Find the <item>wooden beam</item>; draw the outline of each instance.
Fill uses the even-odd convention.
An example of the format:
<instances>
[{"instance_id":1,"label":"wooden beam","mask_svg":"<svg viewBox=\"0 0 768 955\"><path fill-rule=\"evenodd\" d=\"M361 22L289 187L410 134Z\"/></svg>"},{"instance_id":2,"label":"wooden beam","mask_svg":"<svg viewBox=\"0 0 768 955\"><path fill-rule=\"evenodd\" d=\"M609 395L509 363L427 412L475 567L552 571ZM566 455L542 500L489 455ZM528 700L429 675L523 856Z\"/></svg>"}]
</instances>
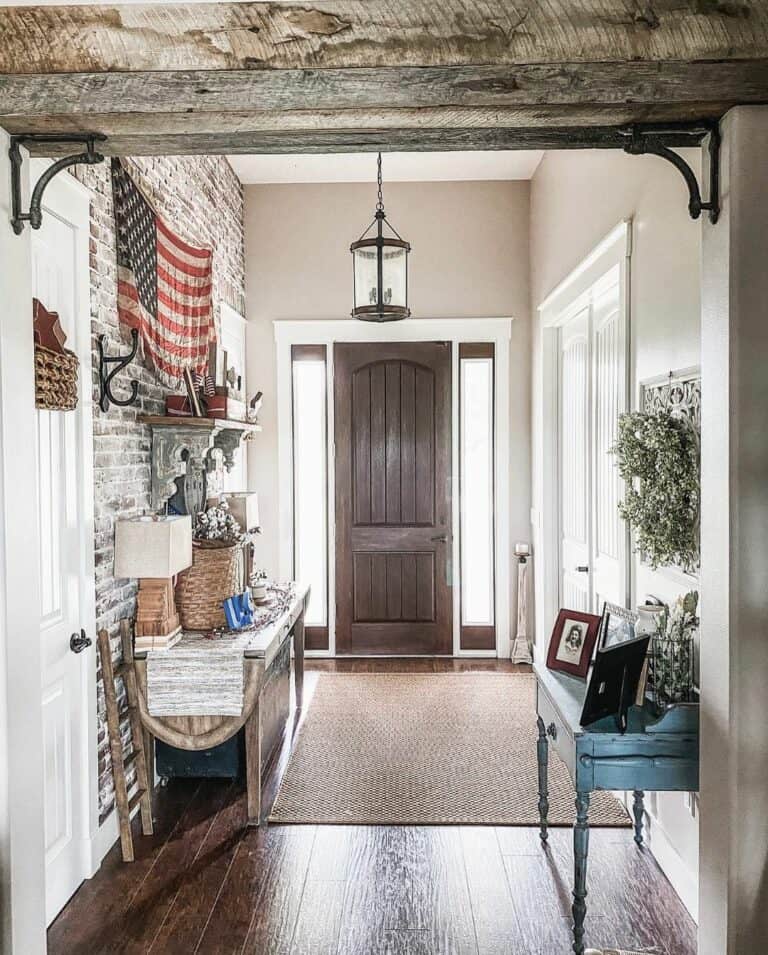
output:
<instances>
[{"instance_id":1,"label":"wooden beam","mask_svg":"<svg viewBox=\"0 0 768 955\"><path fill-rule=\"evenodd\" d=\"M349 110L340 111L318 110L196 112L110 113L62 113L0 117L0 122L10 133L70 133L93 132L138 142L144 137L156 138L161 135L192 136L224 134L230 140L236 135L264 132L288 134L337 129L370 131L440 129L450 128L467 129L610 126L641 122L685 121L722 115L732 103L723 100L680 104L565 106L505 107L499 108L452 107Z\"/></svg>"},{"instance_id":2,"label":"wooden beam","mask_svg":"<svg viewBox=\"0 0 768 955\"><path fill-rule=\"evenodd\" d=\"M619 127L544 127L529 128L441 128L370 130L319 130L275 132L234 132L142 135L114 136L97 146L104 155L170 155L254 153L259 154L320 154L354 152L552 149L577 148L622 148L626 138L619 133ZM33 156L57 156L71 153L71 145L32 144L26 144ZM680 135L678 139L667 140L667 145L686 146L698 144L688 135Z\"/></svg>"},{"instance_id":3,"label":"wooden beam","mask_svg":"<svg viewBox=\"0 0 768 955\"><path fill-rule=\"evenodd\" d=\"M629 0L502 0L493 4L477 0L316 0L310 3L229 3L3 7L0 73L17 73L177 70L348 68L398 66L507 65L530 63L730 59L763 57L768 46L768 5L762 0L701 0L697 2Z\"/></svg>"},{"instance_id":4,"label":"wooden beam","mask_svg":"<svg viewBox=\"0 0 768 955\"><path fill-rule=\"evenodd\" d=\"M768 99L768 58L756 60L683 63L571 63L509 67L488 66L328 70L197 71L90 74L61 74L0 76L0 117L29 116L62 113L124 113L287 110L342 111L347 109L468 107L491 108L532 106L645 105L710 101L759 102Z\"/></svg>"}]
</instances>

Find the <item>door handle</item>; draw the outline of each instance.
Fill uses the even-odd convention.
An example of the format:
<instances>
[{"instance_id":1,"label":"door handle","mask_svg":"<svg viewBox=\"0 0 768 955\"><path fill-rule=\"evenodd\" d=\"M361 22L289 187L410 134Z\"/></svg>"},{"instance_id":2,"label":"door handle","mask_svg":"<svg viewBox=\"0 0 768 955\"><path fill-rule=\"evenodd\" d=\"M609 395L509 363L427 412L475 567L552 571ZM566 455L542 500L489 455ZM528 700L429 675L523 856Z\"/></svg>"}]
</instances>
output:
<instances>
[{"instance_id":1,"label":"door handle","mask_svg":"<svg viewBox=\"0 0 768 955\"><path fill-rule=\"evenodd\" d=\"M430 538L431 542L436 542L447 543L448 539L447 534L440 534L442 535L437 535Z\"/></svg>"},{"instance_id":2,"label":"door handle","mask_svg":"<svg viewBox=\"0 0 768 955\"><path fill-rule=\"evenodd\" d=\"M75 653L79 653L93 644L90 638L86 636L84 629L81 629L80 634L73 633L70 638L70 649Z\"/></svg>"},{"instance_id":3,"label":"door handle","mask_svg":"<svg viewBox=\"0 0 768 955\"><path fill-rule=\"evenodd\" d=\"M576 566L575 570L580 573L588 573L589 571L589 566L587 565L580 565Z\"/></svg>"}]
</instances>

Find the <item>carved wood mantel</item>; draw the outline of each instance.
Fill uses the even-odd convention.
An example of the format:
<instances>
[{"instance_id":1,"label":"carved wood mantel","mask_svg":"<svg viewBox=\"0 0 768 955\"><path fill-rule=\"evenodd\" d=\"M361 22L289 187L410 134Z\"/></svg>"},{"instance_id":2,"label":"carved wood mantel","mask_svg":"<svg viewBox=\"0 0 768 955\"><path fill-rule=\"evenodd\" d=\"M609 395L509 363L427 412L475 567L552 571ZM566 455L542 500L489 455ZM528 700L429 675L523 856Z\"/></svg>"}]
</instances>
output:
<instances>
[{"instance_id":1,"label":"carved wood mantel","mask_svg":"<svg viewBox=\"0 0 768 955\"><path fill-rule=\"evenodd\" d=\"M243 438L249 434L261 430L258 425L244 422L207 418L185 418L162 416L140 416L139 421L149 426L152 434L151 475L151 507L160 512L177 492L181 492L185 513L194 513L202 508L206 494L207 476L216 466L213 451L221 451L224 465L228 471L233 467L236 453ZM185 478L179 487L176 482L179 478Z\"/></svg>"}]
</instances>

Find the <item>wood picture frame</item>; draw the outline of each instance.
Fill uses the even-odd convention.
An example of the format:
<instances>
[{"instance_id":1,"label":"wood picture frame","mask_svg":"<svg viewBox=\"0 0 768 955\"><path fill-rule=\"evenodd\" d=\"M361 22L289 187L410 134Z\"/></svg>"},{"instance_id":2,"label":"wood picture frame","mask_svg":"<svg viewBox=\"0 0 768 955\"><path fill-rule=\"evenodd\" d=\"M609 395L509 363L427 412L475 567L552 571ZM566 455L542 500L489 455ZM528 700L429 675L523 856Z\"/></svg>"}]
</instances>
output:
<instances>
[{"instance_id":1,"label":"wood picture frame","mask_svg":"<svg viewBox=\"0 0 768 955\"><path fill-rule=\"evenodd\" d=\"M598 645L600 650L610 649L635 639L637 635L636 629L639 618L639 614L620 605L605 601L603 607L600 623Z\"/></svg>"},{"instance_id":2,"label":"wood picture frame","mask_svg":"<svg viewBox=\"0 0 768 955\"><path fill-rule=\"evenodd\" d=\"M597 615L561 608L558 613L550 640L547 658L547 666L550 670L563 672L586 680L600 628L602 618Z\"/></svg>"}]
</instances>

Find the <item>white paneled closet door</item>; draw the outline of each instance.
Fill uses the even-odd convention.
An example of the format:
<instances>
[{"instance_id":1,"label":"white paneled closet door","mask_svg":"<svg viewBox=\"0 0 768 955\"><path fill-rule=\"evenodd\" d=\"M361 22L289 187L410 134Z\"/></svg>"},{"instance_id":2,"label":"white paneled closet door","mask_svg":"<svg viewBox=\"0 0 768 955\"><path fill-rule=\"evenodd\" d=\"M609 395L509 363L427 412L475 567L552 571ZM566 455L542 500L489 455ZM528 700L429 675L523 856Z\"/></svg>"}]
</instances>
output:
<instances>
[{"instance_id":1,"label":"white paneled closet door","mask_svg":"<svg viewBox=\"0 0 768 955\"><path fill-rule=\"evenodd\" d=\"M614 456L609 452L617 440L618 416L627 409L626 392L626 342L620 305L619 269L615 268L593 286L591 294L591 310L593 405L593 429L592 466L594 477L591 511L592 523L591 573L592 601L595 612L600 612L604 601L625 605L628 595L628 544L626 527L618 512L618 504L621 498L621 484Z\"/></svg>"},{"instance_id":2,"label":"white paneled closet door","mask_svg":"<svg viewBox=\"0 0 768 955\"><path fill-rule=\"evenodd\" d=\"M48 311L57 312L67 337L66 346L80 356L81 395L76 411L37 411L36 447L19 448L19 453L36 455L39 485L38 533L41 575L40 633L42 657L41 690L43 737L46 874L46 917L49 924L92 869L90 842L90 815L95 787L95 735L91 723L95 694L95 663L92 646L71 645L71 637L83 631L94 642L93 597L93 517L85 503L92 494L92 462L85 457L91 453L91 405L85 399L91 384L89 308L87 297L88 202L77 185L63 176L47 190L42 227L32 235L33 282L34 294Z\"/></svg>"},{"instance_id":3,"label":"white paneled closet door","mask_svg":"<svg viewBox=\"0 0 768 955\"><path fill-rule=\"evenodd\" d=\"M590 513L589 509L590 467L590 343L589 338L590 324L589 305L578 310L561 330L560 371L560 454L561 604L569 609L589 611L591 603L589 567L590 561Z\"/></svg>"},{"instance_id":4,"label":"white paneled closet door","mask_svg":"<svg viewBox=\"0 0 768 955\"><path fill-rule=\"evenodd\" d=\"M620 300L620 277L618 267L611 269L569 305L560 328L559 433L559 460L561 549L560 560L560 605L577 610L599 613L605 600L624 605L628 596L628 542L624 523L619 516L617 506L621 496L620 479L610 450L616 439L619 415L627 408L626 366L626 336Z\"/></svg>"}]
</instances>

